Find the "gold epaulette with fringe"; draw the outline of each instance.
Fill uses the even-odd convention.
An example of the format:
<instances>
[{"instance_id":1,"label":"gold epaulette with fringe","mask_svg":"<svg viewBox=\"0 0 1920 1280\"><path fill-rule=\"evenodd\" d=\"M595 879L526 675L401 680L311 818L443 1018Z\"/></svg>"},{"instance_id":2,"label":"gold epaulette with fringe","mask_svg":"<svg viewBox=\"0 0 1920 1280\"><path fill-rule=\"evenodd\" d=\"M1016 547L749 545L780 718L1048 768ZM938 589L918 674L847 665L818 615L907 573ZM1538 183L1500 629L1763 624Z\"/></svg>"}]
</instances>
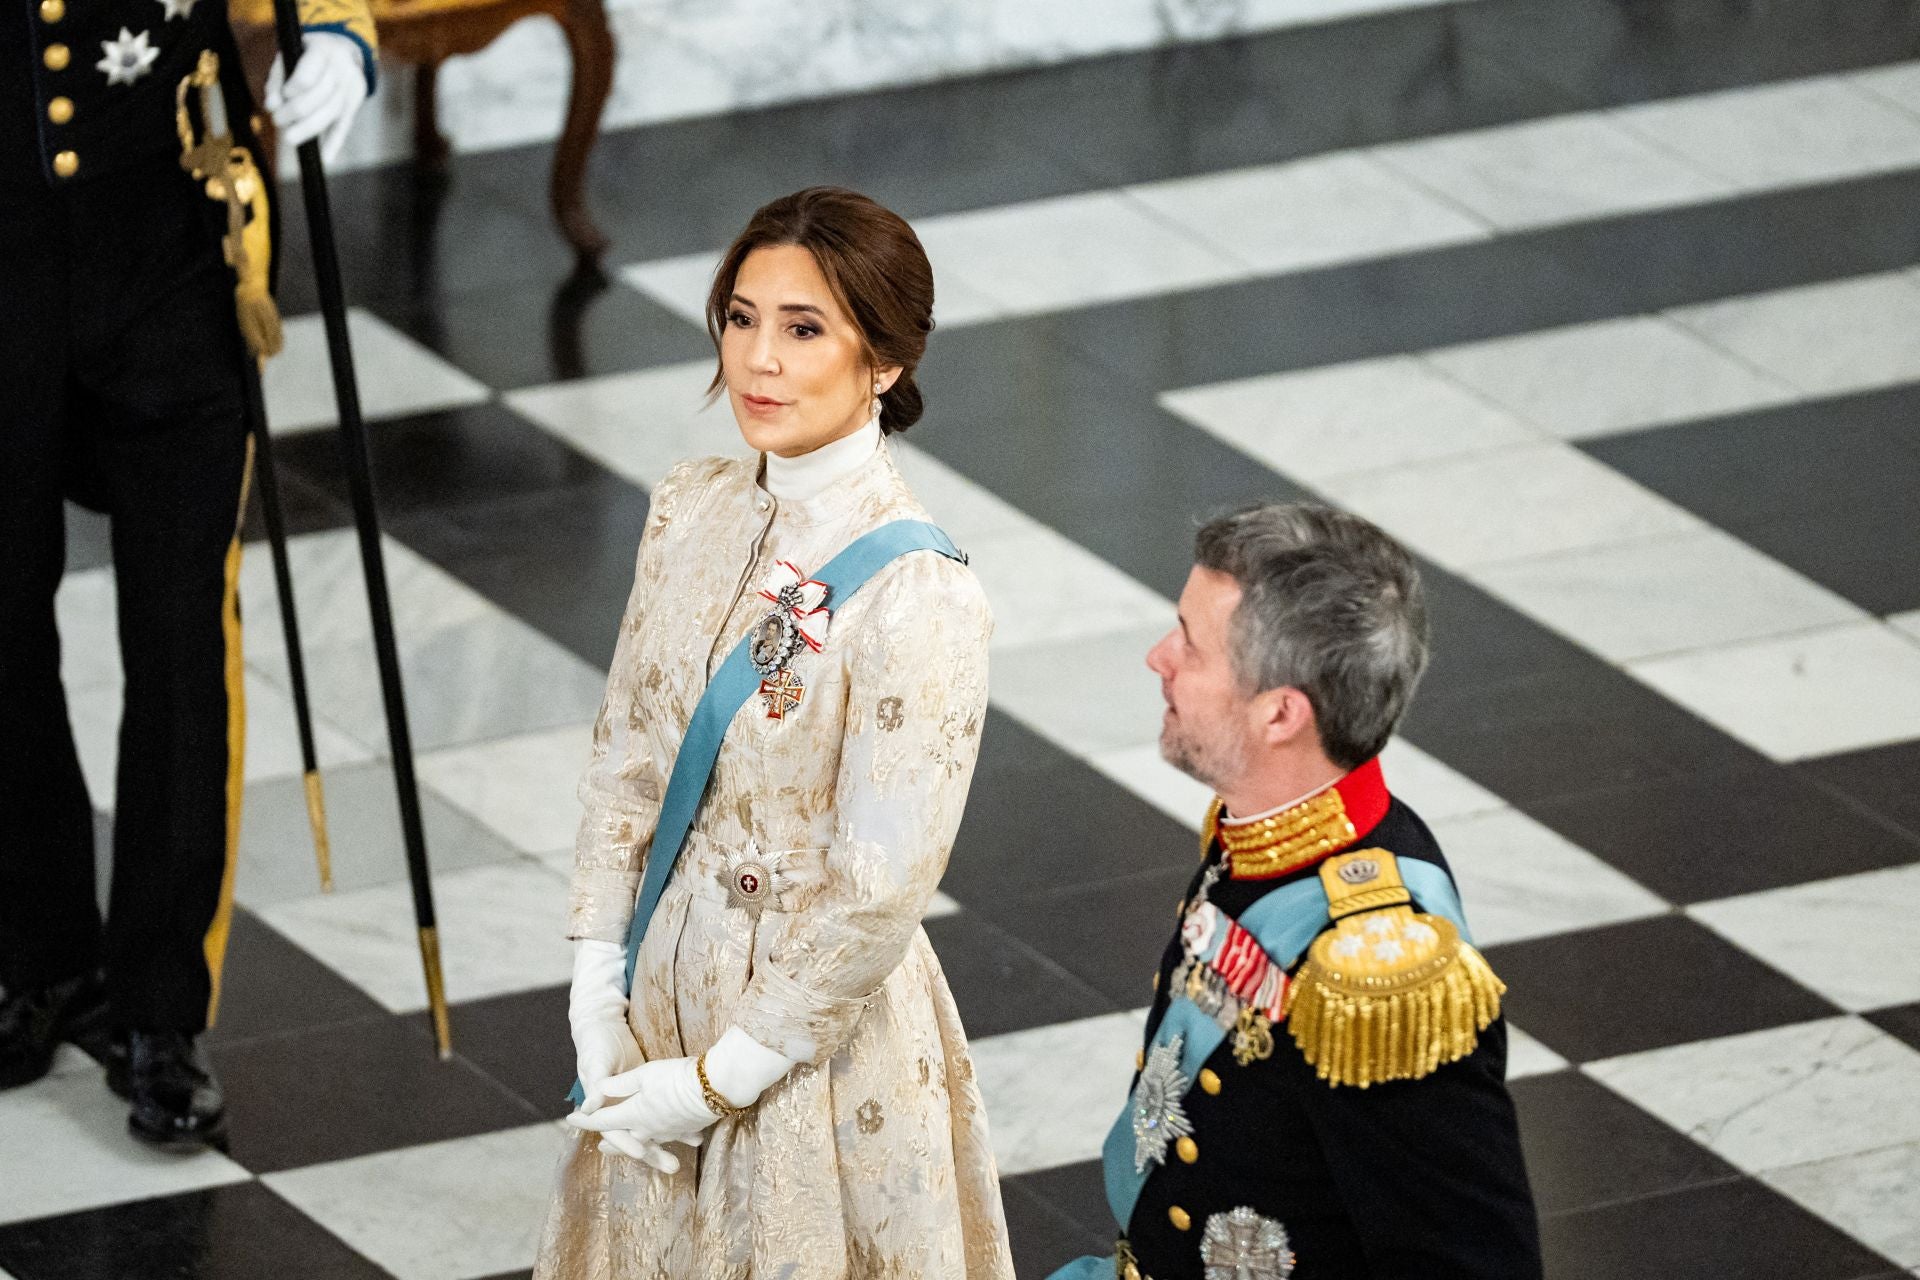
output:
<instances>
[{"instance_id":1,"label":"gold epaulette with fringe","mask_svg":"<svg viewBox=\"0 0 1920 1280\"><path fill-rule=\"evenodd\" d=\"M1389 1081L1420 1078L1474 1051L1479 1035L1498 1015L1506 988L1479 953L1446 918L1415 912L1393 855L1382 849L1366 849L1331 857L1320 868L1333 926L1315 939L1294 979L1287 1016L1288 1031L1320 1078L1332 1085L1366 1086Z\"/></svg>"}]
</instances>

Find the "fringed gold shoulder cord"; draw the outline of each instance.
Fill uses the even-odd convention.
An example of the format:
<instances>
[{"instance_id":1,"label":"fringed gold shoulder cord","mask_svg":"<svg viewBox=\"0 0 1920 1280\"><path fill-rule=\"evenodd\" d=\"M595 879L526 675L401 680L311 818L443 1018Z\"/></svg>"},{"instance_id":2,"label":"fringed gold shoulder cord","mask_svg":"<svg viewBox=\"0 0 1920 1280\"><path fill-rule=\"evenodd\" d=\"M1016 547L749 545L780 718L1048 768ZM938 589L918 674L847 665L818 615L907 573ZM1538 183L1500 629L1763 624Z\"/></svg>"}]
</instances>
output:
<instances>
[{"instance_id":1,"label":"fringed gold shoulder cord","mask_svg":"<svg viewBox=\"0 0 1920 1280\"><path fill-rule=\"evenodd\" d=\"M1382 849L1366 849L1332 857L1320 867L1334 926L1315 939L1293 983L1287 1017L1288 1031L1320 1078L1333 1085L1357 1086L1422 1077L1474 1051L1480 1034L1498 1015L1506 987L1448 919L1414 911L1393 855Z\"/></svg>"},{"instance_id":2,"label":"fringed gold shoulder cord","mask_svg":"<svg viewBox=\"0 0 1920 1280\"><path fill-rule=\"evenodd\" d=\"M236 275L236 303L239 326L251 353L259 360L279 353L283 340L280 316L270 291L270 209L267 188L249 150L233 143L220 90L218 56L211 51L203 51L194 72L180 82L176 92L176 125L182 147L181 166L204 184L208 197L226 205L228 230L222 241L225 259ZM200 94L203 136L196 142L188 106L189 94L197 89Z\"/></svg>"}]
</instances>

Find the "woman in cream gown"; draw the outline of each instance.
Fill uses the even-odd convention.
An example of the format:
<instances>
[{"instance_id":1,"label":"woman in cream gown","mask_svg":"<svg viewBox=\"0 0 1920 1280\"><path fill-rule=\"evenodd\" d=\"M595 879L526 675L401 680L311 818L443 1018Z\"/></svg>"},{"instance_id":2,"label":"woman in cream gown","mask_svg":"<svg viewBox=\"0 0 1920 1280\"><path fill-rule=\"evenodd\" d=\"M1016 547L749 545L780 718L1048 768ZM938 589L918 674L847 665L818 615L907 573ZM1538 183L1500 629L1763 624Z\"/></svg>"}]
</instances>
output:
<instances>
[{"instance_id":1,"label":"woman in cream gown","mask_svg":"<svg viewBox=\"0 0 1920 1280\"><path fill-rule=\"evenodd\" d=\"M804 684L798 700L756 695L731 720L702 806L639 950L630 1004L619 999L617 966L668 778L693 709L720 662L767 614L780 586L816 571L856 538L892 520L930 520L898 472L884 437L919 415L911 374L930 324L931 274L907 224L853 193L814 188L763 208L722 264L715 292L719 377L756 457L682 462L655 491L586 776L569 919L579 952L571 1013L587 1097L541 1240L536 1280L805 1280L1011 1277L1012 1267L984 1111L955 1005L920 920L943 872L973 772L986 705L990 610L966 565L926 550L900 556L822 619L791 665ZM836 232L837 259L815 245L821 228Z\"/></svg>"}]
</instances>

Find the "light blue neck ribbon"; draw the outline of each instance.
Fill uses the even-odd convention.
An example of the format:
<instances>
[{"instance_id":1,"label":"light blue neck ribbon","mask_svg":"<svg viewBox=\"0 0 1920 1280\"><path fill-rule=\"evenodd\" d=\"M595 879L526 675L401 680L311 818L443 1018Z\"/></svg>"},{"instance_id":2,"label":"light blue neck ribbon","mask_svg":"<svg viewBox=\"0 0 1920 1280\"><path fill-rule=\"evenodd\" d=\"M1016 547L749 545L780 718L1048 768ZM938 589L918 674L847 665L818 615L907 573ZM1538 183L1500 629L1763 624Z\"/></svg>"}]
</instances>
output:
<instances>
[{"instance_id":1,"label":"light blue neck ribbon","mask_svg":"<svg viewBox=\"0 0 1920 1280\"><path fill-rule=\"evenodd\" d=\"M672 770L637 896L626 945L625 988L631 993L640 947L651 917L665 891L705 793L728 727L741 707L759 690L761 676L750 659L751 631L732 650L711 679L693 713ZM899 520L878 527L849 544L812 577L827 587L826 603L836 612L882 568L903 555L927 549L964 564L966 559L942 530L923 521ZM577 1107L584 1102L584 1091L576 1078L568 1098Z\"/></svg>"}]
</instances>

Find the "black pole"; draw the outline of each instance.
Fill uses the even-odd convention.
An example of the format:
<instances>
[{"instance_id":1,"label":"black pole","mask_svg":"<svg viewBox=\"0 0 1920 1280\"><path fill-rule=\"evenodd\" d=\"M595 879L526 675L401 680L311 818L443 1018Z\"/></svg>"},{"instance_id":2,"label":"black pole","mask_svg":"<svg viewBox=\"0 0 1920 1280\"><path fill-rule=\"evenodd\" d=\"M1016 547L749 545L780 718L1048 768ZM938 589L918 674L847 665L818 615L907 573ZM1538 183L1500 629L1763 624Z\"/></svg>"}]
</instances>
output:
<instances>
[{"instance_id":1,"label":"black pole","mask_svg":"<svg viewBox=\"0 0 1920 1280\"><path fill-rule=\"evenodd\" d=\"M318 140L308 141L298 151L312 259L331 360L344 466L359 540L388 729L390 749L427 990L438 1050L443 1058L451 1055L450 1031L420 805L370 469L369 452L352 359L337 251ZM276 30L287 80L291 79L303 48L295 0L275 0Z\"/></svg>"},{"instance_id":2,"label":"black pole","mask_svg":"<svg viewBox=\"0 0 1920 1280\"><path fill-rule=\"evenodd\" d=\"M254 442L254 462L272 560L302 759L307 806L322 892L332 892L330 847L295 598L284 517L257 358L246 352L242 358L242 380L248 431Z\"/></svg>"}]
</instances>

